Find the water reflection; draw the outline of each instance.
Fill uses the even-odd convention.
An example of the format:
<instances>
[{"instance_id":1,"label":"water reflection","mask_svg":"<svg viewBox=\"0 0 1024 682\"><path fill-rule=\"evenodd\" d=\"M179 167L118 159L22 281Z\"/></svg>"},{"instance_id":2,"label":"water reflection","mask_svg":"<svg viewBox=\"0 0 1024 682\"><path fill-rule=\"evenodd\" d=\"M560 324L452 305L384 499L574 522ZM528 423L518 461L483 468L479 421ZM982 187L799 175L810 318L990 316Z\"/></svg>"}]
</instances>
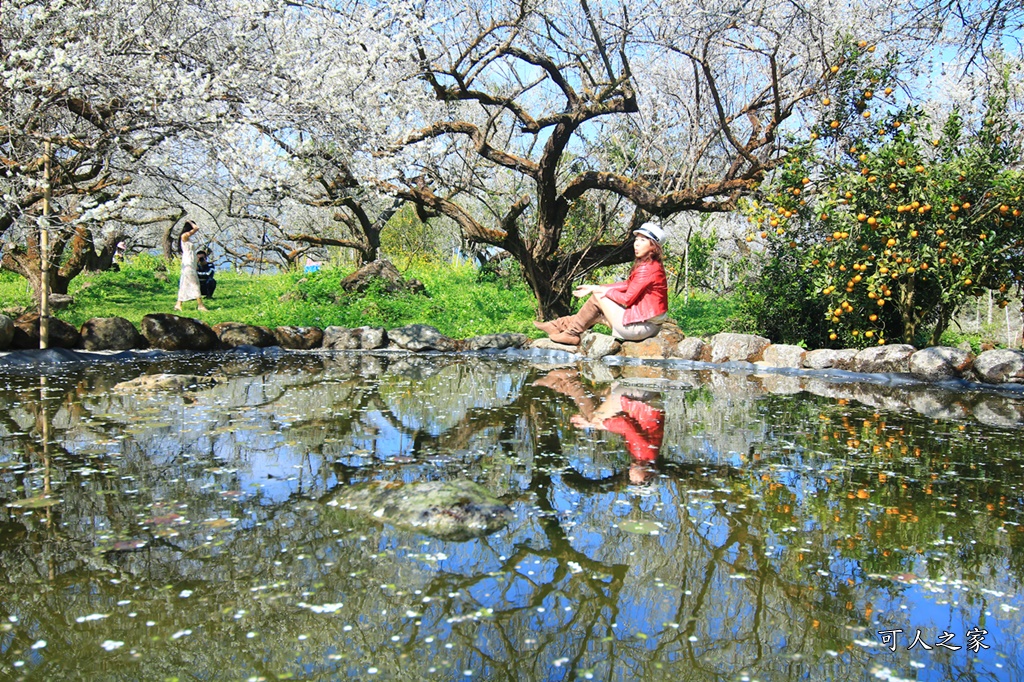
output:
<instances>
[{"instance_id":1,"label":"water reflection","mask_svg":"<svg viewBox=\"0 0 1024 682\"><path fill-rule=\"evenodd\" d=\"M1021 404L1012 398L902 386L850 385L817 378L713 372L645 366L557 368L497 357L294 354L275 358L196 356L184 360L100 365L38 377L0 376L0 493L6 513L0 534L0 678L162 679L187 675L215 679L335 678L516 679L886 679L1022 679L1020 580L1024 575L1024 460L1020 452ZM406 482L474 480L511 507L515 517L504 530L464 542L442 541L328 504L341 487L372 480ZM113 387L142 373L169 372L219 377L217 386L196 392L124 393ZM968 633L985 630L983 646L970 651ZM879 632L897 631L892 652ZM945 631L960 650L938 646Z\"/></svg>"},{"instance_id":2,"label":"water reflection","mask_svg":"<svg viewBox=\"0 0 1024 682\"><path fill-rule=\"evenodd\" d=\"M656 463L664 437L664 411L652 405L654 393L635 387L631 387L615 382L604 388L596 395L589 395L581 381L579 369L559 368L551 371L542 378L535 381L533 385L546 387L571 399L580 412L571 418L572 425L583 430L593 429L606 431L621 436L631 459L628 468L628 480L634 484L649 483L657 472Z\"/></svg>"}]
</instances>

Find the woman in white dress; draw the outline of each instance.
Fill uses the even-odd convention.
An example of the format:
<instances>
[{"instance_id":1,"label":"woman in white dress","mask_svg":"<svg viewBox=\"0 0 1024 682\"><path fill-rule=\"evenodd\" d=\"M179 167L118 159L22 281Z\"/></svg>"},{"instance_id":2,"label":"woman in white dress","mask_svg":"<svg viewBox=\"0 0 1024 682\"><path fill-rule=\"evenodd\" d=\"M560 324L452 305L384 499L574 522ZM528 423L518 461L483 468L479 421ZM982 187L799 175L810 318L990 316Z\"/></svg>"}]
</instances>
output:
<instances>
[{"instance_id":1,"label":"woman in white dress","mask_svg":"<svg viewBox=\"0 0 1024 682\"><path fill-rule=\"evenodd\" d=\"M175 310L182 311L182 302L196 300L198 304L198 310L203 311L208 310L203 303L200 290L196 267L196 256L195 247L190 238L198 231L198 227L192 221L186 221L180 239L182 255L179 289Z\"/></svg>"}]
</instances>

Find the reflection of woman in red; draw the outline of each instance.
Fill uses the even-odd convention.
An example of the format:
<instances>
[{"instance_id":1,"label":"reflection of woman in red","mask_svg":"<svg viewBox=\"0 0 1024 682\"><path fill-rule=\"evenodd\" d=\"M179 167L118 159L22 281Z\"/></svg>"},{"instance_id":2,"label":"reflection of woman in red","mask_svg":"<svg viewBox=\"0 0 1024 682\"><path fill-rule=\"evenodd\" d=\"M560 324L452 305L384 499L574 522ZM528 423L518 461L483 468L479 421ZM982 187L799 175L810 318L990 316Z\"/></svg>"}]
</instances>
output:
<instances>
[{"instance_id":1,"label":"reflection of woman in red","mask_svg":"<svg viewBox=\"0 0 1024 682\"><path fill-rule=\"evenodd\" d=\"M664 438L664 412L643 401L641 393L614 383L610 392L600 405L595 407L593 399L587 395L574 370L561 369L552 371L534 384L550 388L571 398L580 410L580 414L574 415L570 421L578 428L594 428L618 434L623 437L632 460L629 472L631 483L643 483L654 473L653 464L657 458Z\"/></svg>"}]
</instances>

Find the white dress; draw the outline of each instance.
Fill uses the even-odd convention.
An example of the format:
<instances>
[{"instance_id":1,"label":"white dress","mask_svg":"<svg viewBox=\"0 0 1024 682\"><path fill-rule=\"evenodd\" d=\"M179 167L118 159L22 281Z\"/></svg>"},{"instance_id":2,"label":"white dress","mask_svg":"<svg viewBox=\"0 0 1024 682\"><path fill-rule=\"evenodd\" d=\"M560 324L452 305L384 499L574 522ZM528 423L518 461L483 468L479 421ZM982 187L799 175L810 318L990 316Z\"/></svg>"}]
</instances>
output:
<instances>
[{"instance_id":1,"label":"white dress","mask_svg":"<svg viewBox=\"0 0 1024 682\"><path fill-rule=\"evenodd\" d=\"M182 256L179 289L177 300L180 302L199 299L201 297L198 278L196 268L196 258L194 245L189 241L182 241L181 245L182 249Z\"/></svg>"}]
</instances>

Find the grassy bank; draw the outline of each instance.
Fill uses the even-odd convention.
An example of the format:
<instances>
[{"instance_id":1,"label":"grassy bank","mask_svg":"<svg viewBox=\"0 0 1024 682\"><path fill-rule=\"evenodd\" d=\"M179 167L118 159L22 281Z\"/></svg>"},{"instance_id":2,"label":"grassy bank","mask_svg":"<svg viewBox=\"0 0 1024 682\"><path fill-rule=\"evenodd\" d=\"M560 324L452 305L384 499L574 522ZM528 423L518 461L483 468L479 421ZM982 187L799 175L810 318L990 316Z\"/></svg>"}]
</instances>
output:
<instances>
[{"instance_id":1,"label":"grassy bank","mask_svg":"<svg viewBox=\"0 0 1024 682\"><path fill-rule=\"evenodd\" d=\"M230 271L217 272L218 287L207 312L198 312L194 303L186 303L184 314L212 324L229 321L273 327L286 325L327 327L332 325L354 327L366 325L393 328L412 323L430 324L454 339L501 332L522 332L534 337L542 335L532 325L536 309L535 299L525 284L505 281L479 281L477 270L470 265L430 264L412 264L403 276L421 280L428 294L388 294L377 289L354 295L342 293L338 282L349 273L331 268L308 274L300 272L251 275ZM173 264L166 273L157 271L159 260L142 255L124 264L119 272L86 273L73 280L70 292L76 303L55 315L76 326L93 317L121 316L138 325L144 315L157 312L173 312L177 292L178 272ZM688 305L679 297L670 299L670 314L689 335L706 335L729 329L736 309L731 299L691 298ZM30 305L30 292L24 279L7 272L0 273L0 308Z\"/></svg>"}]
</instances>

